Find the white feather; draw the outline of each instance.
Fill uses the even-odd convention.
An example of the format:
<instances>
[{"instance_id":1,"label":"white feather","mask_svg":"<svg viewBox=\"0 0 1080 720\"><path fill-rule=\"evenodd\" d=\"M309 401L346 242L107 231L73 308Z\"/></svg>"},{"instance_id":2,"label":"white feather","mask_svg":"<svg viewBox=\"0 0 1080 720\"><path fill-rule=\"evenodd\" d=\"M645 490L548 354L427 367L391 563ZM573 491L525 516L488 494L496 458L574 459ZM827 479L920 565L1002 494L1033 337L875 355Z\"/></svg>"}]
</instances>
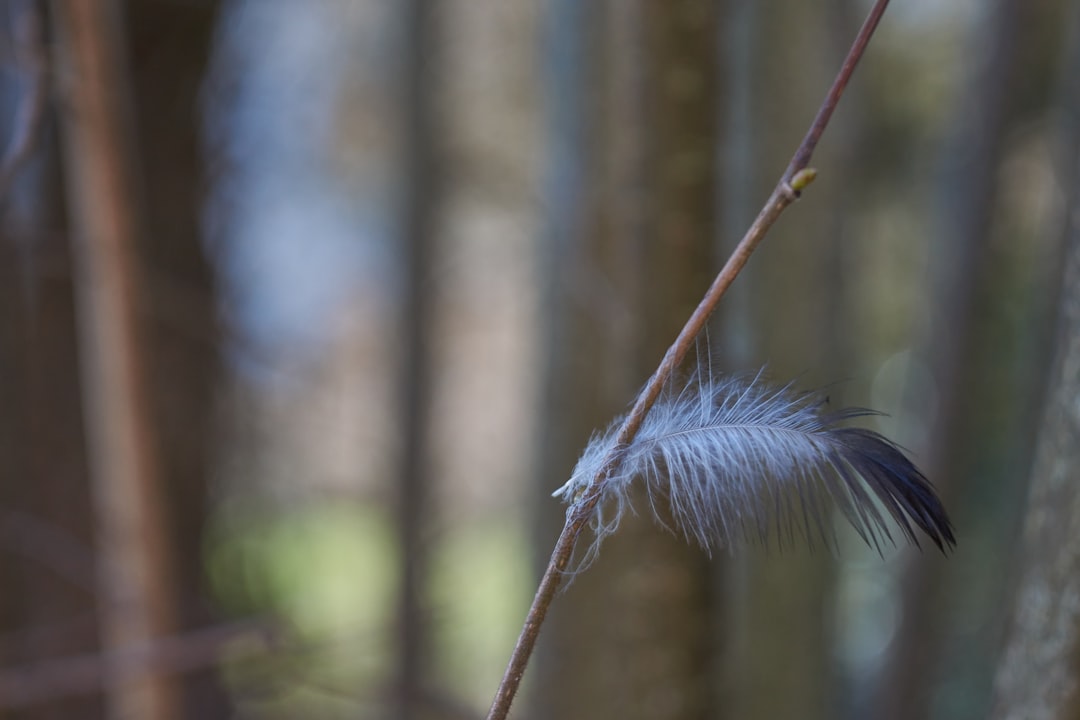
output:
<instances>
[{"instance_id":1,"label":"white feather","mask_svg":"<svg viewBox=\"0 0 1080 720\"><path fill-rule=\"evenodd\" d=\"M629 504L629 488L639 478L645 485L654 514L658 502L667 502L678 531L707 550L731 546L745 540L767 543L773 535L781 545L801 538L812 543L814 538L832 539L829 507L838 507L868 544L880 549L881 540L893 541L882 506L911 542L917 543L912 523L926 532L940 549L955 544L948 518L928 482L895 444L873 431L838 426L839 421L874 413L856 408L824 415L826 397L793 391L791 385L769 386L760 377L715 379L700 371L679 389L664 393L648 414L635 439L627 448L613 448L622 417L590 441L567 483L553 494L577 504L614 451L618 463L599 488L601 495L591 522L598 539L615 531Z\"/></svg>"}]
</instances>

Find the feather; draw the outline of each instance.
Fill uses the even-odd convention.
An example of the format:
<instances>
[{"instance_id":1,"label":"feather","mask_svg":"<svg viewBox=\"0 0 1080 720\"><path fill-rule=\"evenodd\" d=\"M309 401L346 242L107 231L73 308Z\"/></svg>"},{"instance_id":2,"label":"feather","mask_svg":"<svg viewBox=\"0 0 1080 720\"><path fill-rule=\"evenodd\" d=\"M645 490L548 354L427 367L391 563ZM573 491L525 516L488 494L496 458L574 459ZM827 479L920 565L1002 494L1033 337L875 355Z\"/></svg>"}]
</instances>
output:
<instances>
[{"instance_id":1,"label":"feather","mask_svg":"<svg viewBox=\"0 0 1080 720\"><path fill-rule=\"evenodd\" d=\"M931 484L897 445L875 431L839 425L845 421L877 413L855 407L827 414L823 394L796 392L791 385L771 386L760 377L716 379L699 369L680 389L664 392L647 416L634 440L627 447L613 447L622 418L591 439L567 483L553 494L572 504L578 503L613 452L619 460L599 486L600 498L591 522L598 539L614 531L630 504L628 492L636 479L643 481L654 517L660 521L656 503L667 502L677 530L709 551L744 541L767 543L774 535L781 545L799 537L813 545L814 539L832 540L830 508L837 507L867 544L881 551L882 542L895 543L890 528L894 524L908 541L918 546L917 529L926 534L943 553L956 544L950 521Z\"/></svg>"}]
</instances>

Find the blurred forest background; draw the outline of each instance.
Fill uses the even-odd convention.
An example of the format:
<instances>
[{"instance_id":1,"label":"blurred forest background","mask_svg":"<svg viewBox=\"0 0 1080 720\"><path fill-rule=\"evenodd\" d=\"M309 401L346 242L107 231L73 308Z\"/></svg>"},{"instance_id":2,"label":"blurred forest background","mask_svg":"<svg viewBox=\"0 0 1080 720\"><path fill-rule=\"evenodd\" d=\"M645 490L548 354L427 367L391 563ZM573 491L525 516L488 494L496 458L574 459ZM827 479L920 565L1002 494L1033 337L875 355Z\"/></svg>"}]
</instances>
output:
<instances>
[{"instance_id":1,"label":"blurred forest background","mask_svg":"<svg viewBox=\"0 0 1080 720\"><path fill-rule=\"evenodd\" d=\"M220 0L1 0L0 10L0 386L0 718L480 718L490 701L565 512L549 494L564 482L584 442L631 401L786 166L870 4L864 0ZM624 524L594 565L556 599L514 718L885 718L1076 718L1080 626L1080 175L1080 4L1066 0L894 0L814 158L820 178L782 219L723 302L709 334L717 367L828 388L834 403L882 410L872 425L908 448L945 498L960 544L951 558L899 547L879 556L839 524L840 553L749 548L711 558L642 518Z\"/></svg>"}]
</instances>

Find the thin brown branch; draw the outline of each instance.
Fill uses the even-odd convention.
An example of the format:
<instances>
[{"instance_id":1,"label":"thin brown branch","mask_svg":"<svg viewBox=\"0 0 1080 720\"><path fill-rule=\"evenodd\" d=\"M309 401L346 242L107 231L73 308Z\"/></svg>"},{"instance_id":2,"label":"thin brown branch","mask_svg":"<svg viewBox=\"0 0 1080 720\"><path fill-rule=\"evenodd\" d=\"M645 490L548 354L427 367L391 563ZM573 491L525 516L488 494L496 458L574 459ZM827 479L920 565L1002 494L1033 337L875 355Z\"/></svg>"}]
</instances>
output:
<instances>
[{"instance_id":1,"label":"thin brown branch","mask_svg":"<svg viewBox=\"0 0 1080 720\"><path fill-rule=\"evenodd\" d=\"M799 193L813 180L815 174L808 166L813 153L851 76L890 0L877 0L857 36L807 133L773 192L683 328L633 405L617 435L616 448L631 443L664 386L684 358L720 300L744 266L757 246L785 209L799 197ZM542 578L505 672L487 716L487 720L504 720L507 716L534 648L544 619L572 556L577 539L592 515L601 496L601 487L619 462L618 452L612 452L579 501L572 505L545 572Z\"/></svg>"},{"instance_id":2,"label":"thin brown branch","mask_svg":"<svg viewBox=\"0 0 1080 720\"><path fill-rule=\"evenodd\" d=\"M814 151L850 79L857 64L861 58L888 4L888 0L878 0L869 13L843 62L842 66L816 116L784 175L784 180L791 181L797 173L807 167Z\"/></svg>"},{"instance_id":3,"label":"thin brown branch","mask_svg":"<svg viewBox=\"0 0 1080 720\"><path fill-rule=\"evenodd\" d=\"M15 56L21 72L26 78L27 89L17 107L11 139L0 161L0 199L6 197L19 171L32 154L38 138L45 113L48 83L48 56L44 49L42 19L37 0L29 0L19 17L15 19L14 36Z\"/></svg>"}]
</instances>

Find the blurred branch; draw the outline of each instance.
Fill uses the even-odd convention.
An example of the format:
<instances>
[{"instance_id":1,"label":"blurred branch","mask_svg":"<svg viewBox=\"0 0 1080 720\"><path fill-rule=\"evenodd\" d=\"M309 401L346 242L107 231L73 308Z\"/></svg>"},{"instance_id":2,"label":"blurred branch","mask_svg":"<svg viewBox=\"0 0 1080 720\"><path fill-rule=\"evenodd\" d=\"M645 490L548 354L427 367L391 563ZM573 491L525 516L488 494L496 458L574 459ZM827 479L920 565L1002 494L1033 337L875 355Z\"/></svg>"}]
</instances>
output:
<instances>
[{"instance_id":1,"label":"blurred branch","mask_svg":"<svg viewBox=\"0 0 1080 720\"><path fill-rule=\"evenodd\" d=\"M800 192L814 180L815 172L807 168L812 155L859 60L862 56L890 0L877 0L869 13L807 133L765 205L718 275L639 395L618 432L613 452L604 460L602 468L584 492L582 501L571 505L566 521L529 611L524 625L488 714L488 720L501 720L506 718L533 650L548 609L572 556L578 537L589 521L601 497L600 488L619 462L617 449L630 444L668 380L684 358L723 295L745 265L754 250L785 209L798 199Z\"/></svg>"},{"instance_id":2,"label":"blurred branch","mask_svg":"<svg viewBox=\"0 0 1080 720\"><path fill-rule=\"evenodd\" d=\"M183 635L160 639L146 645L128 647L120 651L98 655L89 655L35 663L22 668L0 671L0 708L21 708L71 695L99 692L108 684L118 681L133 681L147 674L175 674L218 663L228 646L240 647L245 655L263 652L274 640L273 626L266 620L248 620L214 627Z\"/></svg>"},{"instance_id":3,"label":"blurred branch","mask_svg":"<svg viewBox=\"0 0 1080 720\"><path fill-rule=\"evenodd\" d=\"M39 135L45 112L47 96L49 63L43 40L43 22L37 0L29 0L13 24L14 54L19 68L26 79L28 86L16 110L14 125L9 143L0 162L0 199L6 197L19 171L31 155Z\"/></svg>"}]
</instances>

